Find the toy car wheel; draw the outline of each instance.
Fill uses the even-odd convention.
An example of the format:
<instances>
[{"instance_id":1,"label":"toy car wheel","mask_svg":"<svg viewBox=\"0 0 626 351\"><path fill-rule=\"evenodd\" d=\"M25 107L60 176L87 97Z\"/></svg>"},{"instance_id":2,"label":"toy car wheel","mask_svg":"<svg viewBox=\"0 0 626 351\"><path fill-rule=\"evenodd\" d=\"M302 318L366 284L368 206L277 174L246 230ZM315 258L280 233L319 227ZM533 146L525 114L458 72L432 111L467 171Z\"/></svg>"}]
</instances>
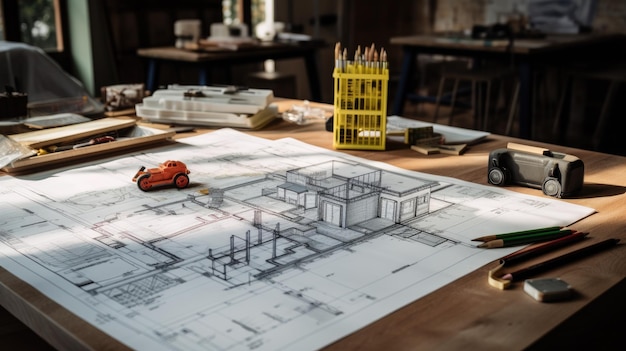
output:
<instances>
[{"instance_id":1,"label":"toy car wheel","mask_svg":"<svg viewBox=\"0 0 626 351\"><path fill-rule=\"evenodd\" d=\"M561 191L561 185L558 179L552 178L548 178L550 179L545 180L542 186L542 190L545 195L556 197L560 197Z\"/></svg>"},{"instance_id":2,"label":"toy car wheel","mask_svg":"<svg viewBox=\"0 0 626 351\"><path fill-rule=\"evenodd\" d=\"M505 184L506 184L507 178L505 171L499 168L491 168L493 169L489 170L488 177L488 182L494 185L501 186Z\"/></svg>"},{"instance_id":3,"label":"toy car wheel","mask_svg":"<svg viewBox=\"0 0 626 351\"><path fill-rule=\"evenodd\" d=\"M137 183L138 187L143 191L147 191L151 188L151 184L149 180L150 176L149 174L144 174L138 178Z\"/></svg>"},{"instance_id":4,"label":"toy car wheel","mask_svg":"<svg viewBox=\"0 0 626 351\"><path fill-rule=\"evenodd\" d=\"M174 181L175 186L180 189L183 188L187 187L189 183L189 178L187 175L183 174L177 174L179 175L175 176Z\"/></svg>"}]
</instances>

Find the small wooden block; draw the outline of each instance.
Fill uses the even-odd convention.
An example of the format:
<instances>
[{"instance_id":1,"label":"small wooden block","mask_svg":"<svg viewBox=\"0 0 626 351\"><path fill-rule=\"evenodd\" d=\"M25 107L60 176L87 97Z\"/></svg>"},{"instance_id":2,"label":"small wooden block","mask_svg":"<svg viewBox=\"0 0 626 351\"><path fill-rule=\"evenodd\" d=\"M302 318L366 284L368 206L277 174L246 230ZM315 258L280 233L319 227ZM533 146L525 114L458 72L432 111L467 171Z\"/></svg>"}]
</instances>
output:
<instances>
[{"instance_id":1,"label":"small wooden block","mask_svg":"<svg viewBox=\"0 0 626 351\"><path fill-rule=\"evenodd\" d=\"M455 145L439 145L438 148L439 148L441 153L445 154L454 155L461 155L467 148L467 144L459 144Z\"/></svg>"},{"instance_id":2,"label":"small wooden block","mask_svg":"<svg viewBox=\"0 0 626 351\"><path fill-rule=\"evenodd\" d=\"M435 154L440 153L441 149L436 146L426 145L411 145L411 149L425 155Z\"/></svg>"},{"instance_id":3,"label":"small wooden block","mask_svg":"<svg viewBox=\"0 0 626 351\"><path fill-rule=\"evenodd\" d=\"M404 143L411 145L415 145L421 143L418 141L425 139L429 139L434 136L433 131L433 126L426 126L428 127L410 128L405 129L405 134Z\"/></svg>"},{"instance_id":4,"label":"small wooden block","mask_svg":"<svg viewBox=\"0 0 626 351\"><path fill-rule=\"evenodd\" d=\"M550 150L545 148L538 147L527 145L516 143L510 142L507 144L507 148L510 149L527 152L535 154L544 155L550 154Z\"/></svg>"}]
</instances>

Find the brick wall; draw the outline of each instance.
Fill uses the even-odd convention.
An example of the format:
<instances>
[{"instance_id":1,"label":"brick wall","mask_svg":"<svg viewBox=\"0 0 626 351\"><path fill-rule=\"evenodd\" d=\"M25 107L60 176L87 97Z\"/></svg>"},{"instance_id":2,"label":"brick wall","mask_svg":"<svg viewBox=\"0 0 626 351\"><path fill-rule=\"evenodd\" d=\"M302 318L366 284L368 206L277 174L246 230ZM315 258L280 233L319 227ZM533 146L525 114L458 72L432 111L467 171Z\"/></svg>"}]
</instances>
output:
<instances>
[{"instance_id":1,"label":"brick wall","mask_svg":"<svg viewBox=\"0 0 626 351\"><path fill-rule=\"evenodd\" d=\"M593 25L594 30L606 32L613 32L626 33L626 1L620 0L598 0L597 10Z\"/></svg>"},{"instance_id":2,"label":"brick wall","mask_svg":"<svg viewBox=\"0 0 626 351\"><path fill-rule=\"evenodd\" d=\"M484 17L485 11L485 7L487 0L478 0L474 1L468 0L436 0L434 6L435 6L434 13L435 17L434 26L434 32L456 32L471 28L475 24L481 24L485 22Z\"/></svg>"}]
</instances>

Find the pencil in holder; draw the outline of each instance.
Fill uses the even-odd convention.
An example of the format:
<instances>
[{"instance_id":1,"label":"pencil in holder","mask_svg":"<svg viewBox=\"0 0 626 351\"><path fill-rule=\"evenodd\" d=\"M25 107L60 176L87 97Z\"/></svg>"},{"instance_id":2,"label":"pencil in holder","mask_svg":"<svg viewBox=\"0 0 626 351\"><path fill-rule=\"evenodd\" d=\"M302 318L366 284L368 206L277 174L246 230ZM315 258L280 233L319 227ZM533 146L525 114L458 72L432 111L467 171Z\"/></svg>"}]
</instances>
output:
<instances>
[{"instance_id":1,"label":"pencil in holder","mask_svg":"<svg viewBox=\"0 0 626 351\"><path fill-rule=\"evenodd\" d=\"M360 48L356 52L354 61L346 60L345 48L342 56L337 46L335 51L336 55L335 68L333 73L334 87L333 148L341 149L384 150L386 138L386 119L389 72L384 49L378 54L373 47L367 50L365 55L360 55Z\"/></svg>"}]
</instances>

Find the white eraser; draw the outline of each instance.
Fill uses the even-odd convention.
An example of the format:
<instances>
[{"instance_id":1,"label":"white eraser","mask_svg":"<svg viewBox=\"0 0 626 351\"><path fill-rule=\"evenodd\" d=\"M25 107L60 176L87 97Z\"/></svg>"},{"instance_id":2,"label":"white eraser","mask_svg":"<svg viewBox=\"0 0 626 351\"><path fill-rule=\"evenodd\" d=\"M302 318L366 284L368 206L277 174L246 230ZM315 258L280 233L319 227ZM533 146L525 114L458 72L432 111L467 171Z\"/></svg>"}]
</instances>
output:
<instances>
[{"instance_id":1,"label":"white eraser","mask_svg":"<svg viewBox=\"0 0 626 351\"><path fill-rule=\"evenodd\" d=\"M560 300L568 298L571 294L571 286L564 281L558 278L549 278L545 279L529 279L524 282L524 291L538 301L546 302Z\"/></svg>"}]
</instances>

